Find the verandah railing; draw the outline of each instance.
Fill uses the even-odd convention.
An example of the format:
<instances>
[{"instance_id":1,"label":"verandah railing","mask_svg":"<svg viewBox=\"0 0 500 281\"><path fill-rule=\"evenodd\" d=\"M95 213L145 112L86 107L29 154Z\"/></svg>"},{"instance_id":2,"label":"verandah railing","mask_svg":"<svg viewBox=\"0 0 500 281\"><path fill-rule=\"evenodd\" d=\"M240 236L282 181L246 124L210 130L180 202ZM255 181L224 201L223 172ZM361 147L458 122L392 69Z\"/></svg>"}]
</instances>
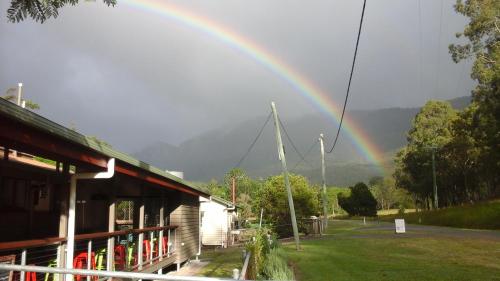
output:
<instances>
[{"instance_id":1,"label":"verandah railing","mask_svg":"<svg viewBox=\"0 0 500 281\"><path fill-rule=\"evenodd\" d=\"M173 281L236 281L241 279L235 279L211 277L191 276L185 276L161 274L156 274L132 272L114 271L108 271L88 270L76 269L54 268L34 266L30 266L10 265L0 264L0 273L3 271L16 271L18 272L25 271L54 274L70 274L75 276L82 275L87 275L95 277L108 278L133 279L134 280L150 280Z\"/></svg>"},{"instance_id":2,"label":"verandah railing","mask_svg":"<svg viewBox=\"0 0 500 281\"><path fill-rule=\"evenodd\" d=\"M153 227L106 232L82 234L75 236L74 258L72 263L74 268L84 269L134 271L140 271L175 254L176 236L176 226ZM8 242L0 242L0 262L24 265L44 266L54 268L66 267L64 263L66 238L52 237L49 238ZM53 274L32 273L24 274L1 273L0 280L19 281L54 281L59 278ZM91 279L88 275L87 281ZM79 277L75 280L81 281Z\"/></svg>"}]
</instances>

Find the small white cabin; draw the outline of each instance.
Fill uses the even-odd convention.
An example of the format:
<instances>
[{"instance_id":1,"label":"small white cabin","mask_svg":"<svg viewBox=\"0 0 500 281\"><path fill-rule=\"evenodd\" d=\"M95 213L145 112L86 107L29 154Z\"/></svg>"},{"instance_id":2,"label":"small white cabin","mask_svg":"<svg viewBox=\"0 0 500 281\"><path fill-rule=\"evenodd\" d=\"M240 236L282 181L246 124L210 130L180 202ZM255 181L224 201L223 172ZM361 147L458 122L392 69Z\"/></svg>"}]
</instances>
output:
<instances>
[{"instance_id":1,"label":"small white cabin","mask_svg":"<svg viewBox=\"0 0 500 281\"><path fill-rule=\"evenodd\" d=\"M200 197L200 207L201 225L200 232L202 244L204 246L219 246L225 248L233 244L234 242L234 238L231 232L237 226L237 207L229 201L213 196L209 198Z\"/></svg>"}]
</instances>

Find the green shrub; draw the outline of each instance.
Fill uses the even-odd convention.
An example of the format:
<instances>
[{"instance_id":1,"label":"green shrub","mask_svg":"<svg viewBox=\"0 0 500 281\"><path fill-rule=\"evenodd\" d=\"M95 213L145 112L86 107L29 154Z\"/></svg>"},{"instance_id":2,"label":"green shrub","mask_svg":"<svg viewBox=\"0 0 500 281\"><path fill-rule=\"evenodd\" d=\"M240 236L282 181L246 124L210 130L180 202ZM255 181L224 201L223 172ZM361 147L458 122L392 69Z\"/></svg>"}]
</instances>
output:
<instances>
[{"instance_id":1,"label":"green shrub","mask_svg":"<svg viewBox=\"0 0 500 281\"><path fill-rule=\"evenodd\" d=\"M293 272L291 271L286 262L286 258L284 256L284 250L278 247L271 249L267 257L265 265L263 269L263 275L269 280L294 280Z\"/></svg>"},{"instance_id":2,"label":"green shrub","mask_svg":"<svg viewBox=\"0 0 500 281\"><path fill-rule=\"evenodd\" d=\"M253 280L293 280L293 272L288 267L284 255L284 251L280 248L275 233L269 239L269 231L266 229L260 229L255 236L255 240L247 244L246 248L251 254L247 270L247 278Z\"/></svg>"},{"instance_id":3,"label":"green shrub","mask_svg":"<svg viewBox=\"0 0 500 281\"><path fill-rule=\"evenodd\" d=\"M251 255L247 271L248 279L254 280L262 276L262 272L265 262L265 260L270 250L270 244L268 240L268 233L267 229L261 229L257 231L255 236L255 240L251 241L247 244L246 248L251 254Z\"/></svg>"},{"instance_id":4,"label":"green shrub","mask_svg":"<svg viewBox=\"0 0 500 281\"><path fill-rule=\"evenodd\" d=\"M277 233L279 237L289 237L293 235L289 206L283 175L279 175L270 177L266 180L256 197L259 208L264 208L264 221L273 224L273 230ZM320 197L317 189L310 185L309 181L305 177L300 175L290 174L289 179L295 207L295 213L297 218L299 230L303 231L307 229L300 221L301 218L308 218L314 215L318 215L320 211L318 198Z\"/></svg>"},{"instance_id":5,"label":"green shrub","mask_svg":"<svg viewBox=\"0 0 500 281\"><path fill-rule=\"evenodd\" d=\"M376 216L377 212L376 208L377 206L377 202L373 195L368 188L364 183L360 182L353 186L348 188L351 190L349 197L342 194L339 194L338 198L340 206L349 213L350 216Z\"/></svg>"}]
</instances>

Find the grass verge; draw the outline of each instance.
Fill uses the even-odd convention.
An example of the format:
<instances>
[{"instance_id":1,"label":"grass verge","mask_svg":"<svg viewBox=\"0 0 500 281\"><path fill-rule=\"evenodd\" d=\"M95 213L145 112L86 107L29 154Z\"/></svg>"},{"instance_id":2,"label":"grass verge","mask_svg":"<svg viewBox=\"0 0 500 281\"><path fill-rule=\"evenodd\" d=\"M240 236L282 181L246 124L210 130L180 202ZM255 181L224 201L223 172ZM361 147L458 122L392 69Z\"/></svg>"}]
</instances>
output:
<instances>
[{"instance_id":1,"label":"grass verge","mask_svg":"<svg viewBox=\"0 0 500 281\"><path fill-rule=\"evenodd\" d=\"M459 228L480 229L485 229L500 230L500 199L491 201L469 205L460 206L441 209L434 211L428 211L404 214L403 216L399 215L394 215L380 216L379 219L386 221L392 221L396 218L404 218L407 223L430 225L455 227Z\"/></svg>"},{"instance_id":2,"label":"grass verge","mask_svg":"<svg viewBox=\"0 0 500 281\"><path fill-rule=\"evenodd\" d=\"M393 230L385 230L378 228L376 222L368 222L366 227L362 227L359 222L345 221L335 221L330 223L327 234L322 239L302 241L302 251L296 252L293 244L283 245L289 262L293 266L297 280L303 281L326 280L456 280L500 280L500 245L499 240L454 238L444 236L414 237L394 234Z\"/></svg>"}]
</instances>

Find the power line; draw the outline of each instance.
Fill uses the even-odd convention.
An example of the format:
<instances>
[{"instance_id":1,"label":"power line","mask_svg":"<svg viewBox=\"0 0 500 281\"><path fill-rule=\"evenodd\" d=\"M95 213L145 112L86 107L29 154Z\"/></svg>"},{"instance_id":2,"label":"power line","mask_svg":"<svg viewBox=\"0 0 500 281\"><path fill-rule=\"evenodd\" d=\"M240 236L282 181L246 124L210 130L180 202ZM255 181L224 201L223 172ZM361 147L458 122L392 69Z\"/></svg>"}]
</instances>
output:
<instances>
[{"instance_id":1,"label":"power line","mask_svg":"<svg viewBox=\"0 0 500 281\"><path fill-rule=\"evenodd\" d=\"M453 92L456 96L459 90L460 86L462 86L464 78L463 80L462 78L464 74L467 63L467 60L466 60L462 62L462 67L459 76L457 78L456 87L454 92Z\"/></svg>"},{"instance_id":2,"label":"power line","mask_svg":"<svg viewBox=\"0 0 500 281\"><path fill-rule=\"evenodd\" d=\"M336 135L335 139L331 148L327 153L331 153L335 147L338 140L338 139L342 125L346 107L350 90L351 83L356 59L360 38L364 16L366 4L366 0L364 0L361 17L359 27L357 38L354 55L350 74L347 90L343 106L341 117Z\"/></svg>"},{"instance_id":3,"label":"power line","mask_svg":"<svg viewBox=\"0 0 500 281\"><path fill-rule=\"evenodd\" d=\"M239 161L235 167L235 168L239 167L251 151L256 143L257 141L260 137L264 129L268 123L271 118L272 114L273 113L270 113L267 118L263 125L259 131L257 135L249 147L246 152L243 156Z\"/></svg>"},{"instance_id":4,"label":"power line","mask_svg":"<svg viewBox=\"0 0 500 281\"><path fill-rule=\"evenodd\" d=\"M423 94L423 45L422 47L423 42L422 21L421 0L417 0L418 8L418 28L419 48L419 94Z\"/></svg>"},{"instance_id":5,"label":"power line","mask_svg":"<svg viewBox=\"0 0 500 281\"><path fill-rule=\"evenodd\" d=\"M440 78L440 64L441 58L440 51L442 34L443 16L443 0L441 0L440 3L440 11L439 26L439 30L437 52L437 60L436 76L434 94L434 98L437 99L438 97L439 86Z\"/></svg>"},{"instance_id":6,"label":"power line","mask_svg":"<svg viewBox=\"0 0 500 281\"><path fill-rule=\"evenodd\" d=\"M311 146L309 148L304 155L304 160L305 158L306 156L307 158L307 156L312 150L318 142L318 140L315 140ZM291 171L295 171L295 169L303 162L302 158L291 170Z\"/></svg>"},{"instance_id":7,"label":"power line","mask_svg":"<svg viewBox=\"0 0 500 281\"><path fill-rule=\"evenodd\" d=\"M278 118L280 125L284 132L288 140L291 144L293 148L298 155L301 159L303 161L307 163L312 169L312 165L306 160L305 159L303 155L299 151L292 140L287 131L283 123L279 117Z\"/></svg>"}]
</instances>

